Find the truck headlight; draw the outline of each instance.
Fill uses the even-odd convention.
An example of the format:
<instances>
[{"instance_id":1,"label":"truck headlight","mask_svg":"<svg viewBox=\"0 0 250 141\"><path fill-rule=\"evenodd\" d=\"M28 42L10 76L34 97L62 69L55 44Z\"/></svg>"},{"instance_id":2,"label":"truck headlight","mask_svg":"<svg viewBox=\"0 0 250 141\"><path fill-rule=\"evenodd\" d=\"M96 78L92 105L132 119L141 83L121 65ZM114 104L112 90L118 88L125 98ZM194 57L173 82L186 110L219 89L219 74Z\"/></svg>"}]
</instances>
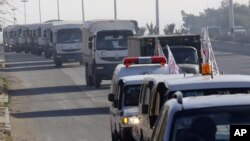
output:
<instances>
[{"instance_id":1,"label":"truck headlight","mask_svg":"<svg viewBox=\"0 0 250 141\"><path fill-rule=\"evenodd\" d=\"M129 124L133 125L141 123L140 122L140 121L138 117L134 116L130 117L123 117L122 122L123 120L123 124L127 124L125 125Z\"/></svg>"}]
</instances>

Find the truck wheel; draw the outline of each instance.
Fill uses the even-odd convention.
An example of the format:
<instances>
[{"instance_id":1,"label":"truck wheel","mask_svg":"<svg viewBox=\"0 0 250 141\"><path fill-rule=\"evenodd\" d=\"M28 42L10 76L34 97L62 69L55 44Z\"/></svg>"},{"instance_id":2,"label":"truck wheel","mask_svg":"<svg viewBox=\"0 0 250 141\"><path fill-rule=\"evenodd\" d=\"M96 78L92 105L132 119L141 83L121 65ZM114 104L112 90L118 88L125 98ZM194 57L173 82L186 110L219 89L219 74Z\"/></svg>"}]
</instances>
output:
<instances>
[{"instance_id":1,"label":"truck wheel","mask_svg":"<svg viewBox=\"0 0 250 141\"><path fill-rule=\"evenodd\" d=\"M46 53L48 54L48 58L51 58L52 57L52 53L50 52Z\"/></svg>"},{"instance_id":2,"label":"truck wheel","mask_svg":"<svg viewBox=\"0 0 250 141\"><path fill-rule=\"evenodd\" d=\"M56 62L55 60L55 64L57 68L61 68L63 63L62 62L57 60Z\"/></svg>"},{"instance_id":3,"label":"truck wheel","mask_svg":"<svg viewBox=\"0 0 250 141\"><path fill-rule=\"evenodd\" d=\"M83 65L83 61L80 61L79 64L82 65Z\"/></svg>"},{"instance_id":4,"label":"truck wheel","mask_svg":"<svg viewBox=\"0 0 250 141\"><path fill-rule=\"evenodd\" d=\"M47 51L44 51L44 57L47 58L48 58L48 54Z\"/></svg>"},{"instance_id":5,"label":"truck wheel","mask_svg":"<svg viewBox=\"0 0 250 141\"><path fill-rule=\"evenodd\" d=\"M93 85L93 81L91 77L90 75L89 77L88 66L87 64L85 67L85 78L87 86L92 86Z\"/></svg>"},{"instance_id":6,"label":"truck wheel","mask_svg":"<svg viewBox=\"0 0 250 141\"><path fill-rule=\"evenodd\" d=\"M98 75L94 74L94 84L95 88L100 88L101 82L100 77Z\"/></svg>"},{"instance_id":7,"label":"truck wheel","mask_svg":"<svg viewBox=\"0 0 250 141\"><path fill-rule=\"evenodd\" d=\"M39 56L43 55L42 54L42 51L39 51L38 49L37 54Z\"/></svg>"}]
</instances>

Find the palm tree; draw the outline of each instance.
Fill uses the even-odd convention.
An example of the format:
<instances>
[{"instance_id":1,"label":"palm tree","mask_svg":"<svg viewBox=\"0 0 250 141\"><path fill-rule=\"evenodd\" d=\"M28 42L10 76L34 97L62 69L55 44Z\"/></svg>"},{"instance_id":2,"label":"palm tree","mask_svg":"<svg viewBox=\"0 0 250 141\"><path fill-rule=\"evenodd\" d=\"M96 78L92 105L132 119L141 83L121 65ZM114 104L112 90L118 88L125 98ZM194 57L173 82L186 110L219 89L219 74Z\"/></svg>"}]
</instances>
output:
<instances>
[{"instance_id":1,"label":"palm tree","mask_svg":"<svg viewBox=\"0 0 250 141\"><path fill-rule=\"evenodd\" d=\"M164 31L165 35L174 34L175 26L176 26L173 22L172 24L166 25L164 29Z\"/></svg>"},{"instance_id":2,"label":"palm tree","mask_svg":"<svg viewBox=\"0 0 250 141\"><path fill-rule=\"evenodd\" d=\"M153 25L152 21L150 24L146 24L149 34L150 35L157 35L158 34L157 27L154 25Z\"/></svg>"},{"instance_id":3,"label":"palm tree","mask_svg":"<svg viewBox=\"0 0 250 141\"><path fill-rule=\"evenodd\" d=\"M175 34L188 34L189 32L189 30L183 27L180 28L182 29L177 29L175 30Z\"/></svg>"},{"instance_id":4,"label":"palm tree","mask_svg":"<svg viewBox=\"0 0 250 141\"><path fill-rule=\"evenodd\" d=\"M140 36L144 35L147 29L145 28L147 27L139 27L138 32L139 37Z\"/></svg>"}]
</instances>

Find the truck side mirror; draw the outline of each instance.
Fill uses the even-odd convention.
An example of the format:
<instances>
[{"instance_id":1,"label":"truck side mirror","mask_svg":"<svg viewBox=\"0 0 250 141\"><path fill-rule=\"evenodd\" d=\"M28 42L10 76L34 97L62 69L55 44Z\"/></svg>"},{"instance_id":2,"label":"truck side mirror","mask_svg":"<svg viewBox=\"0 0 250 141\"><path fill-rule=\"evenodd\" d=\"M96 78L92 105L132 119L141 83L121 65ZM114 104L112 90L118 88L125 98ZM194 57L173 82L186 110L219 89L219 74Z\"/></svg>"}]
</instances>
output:
<instances>
[{"instance_id":1,"label":"truck side mirror","mask_svg":"<svg viewBox=\"0 0 250 141\"><path fill-rule=\"evenodd\" d=\"M149 109L148 105L142 105L142 114L148 114L148 107Z\"/></svg>"},{"instance_id":2,"label":"truck side mirror","mask_svg":"<svg viewBox=\"0 0 250 141\"><path fill-rule=\"evenodd\" d=\"M112 93L108 95L108 99L110 102L114 102L114 94Z\"/></svg>"},{"instance_id":3,"label":"truck side mirror","mask_svg":"<svg viewBox=\"0 0 250 141\"><path fill-rule=\"evenodd\" d=\"M89 42L88 45L89 49L93 49L92 48L93 43L91 42Z\"/></svg>"}]
</instances>

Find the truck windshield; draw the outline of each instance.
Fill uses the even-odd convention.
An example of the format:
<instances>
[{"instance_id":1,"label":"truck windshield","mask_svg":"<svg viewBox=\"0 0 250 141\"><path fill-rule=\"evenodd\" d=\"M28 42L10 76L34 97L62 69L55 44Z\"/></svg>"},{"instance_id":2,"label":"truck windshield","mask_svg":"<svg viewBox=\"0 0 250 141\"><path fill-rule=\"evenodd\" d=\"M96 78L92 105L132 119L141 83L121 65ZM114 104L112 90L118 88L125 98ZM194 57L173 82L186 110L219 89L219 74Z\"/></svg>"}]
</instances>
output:
<instances>
[{"instance_id":1,"label":"truck windshield","mask_svg":"<svg viewBox=\"0 0 250 141\"><path fill-rule=\"evenodd\" d=\"M125 86L124 91L124 106L138 106L139 98L140 91L141 87L141 85L127 85L129 86Z\"/></svg>"},{"instance_id":2,"label":"truck windshield","mask_svg":"<svg viewBox=\"0 0 250 141\"><path fill-rule=\"evenodd\" d=\"M57 43L77 43L82 42L82 33L80 29L62 29L64 30L59 30L57 34Z\"/></svg>"},{"instance_id":3,"label":"truck windshield","mask_svg":"<svg viewBox=\"0 0 250 141\"><path fill-rule=\"evenodd\" d=\"M172 46L170 47L173 55L177 64L198 64L198 56L197 51L196 49L192 47L178 46ZM163 48L163 51L165 55L168 59L168 52L166 48Z\"/></svg>"},{"instance_id":4,"label":"truck windshield","mask_svg":"<svg viewBox=\"0 0 250 141\"><path fill-rule=\"evenodd\" d=\"M249 125L250 123L250 116L249 112L250 108L249 106L228 106L228 107L206 108L192 110L188 110L176 113L175 119L171 127L172 132L171 137L171 141L198 140L194 137L198 137L204 140L209 141L229 141L230 139L230 125ZM166 135L165 138L167 138Z\"/></svg>"},{"instance_id":5,"label":"truck windshield","mask_svg":"<svg viewBox=\"0 0 250 141\"><path fill-rule=\"evenodd\" d=\"M127 49L127 39L128 37L133 35L132 31L126 30L120 30L118 31L102 31L98 32L97 37L96 46L97 50L122 50Z\"/></svg>"}]
</instances>

